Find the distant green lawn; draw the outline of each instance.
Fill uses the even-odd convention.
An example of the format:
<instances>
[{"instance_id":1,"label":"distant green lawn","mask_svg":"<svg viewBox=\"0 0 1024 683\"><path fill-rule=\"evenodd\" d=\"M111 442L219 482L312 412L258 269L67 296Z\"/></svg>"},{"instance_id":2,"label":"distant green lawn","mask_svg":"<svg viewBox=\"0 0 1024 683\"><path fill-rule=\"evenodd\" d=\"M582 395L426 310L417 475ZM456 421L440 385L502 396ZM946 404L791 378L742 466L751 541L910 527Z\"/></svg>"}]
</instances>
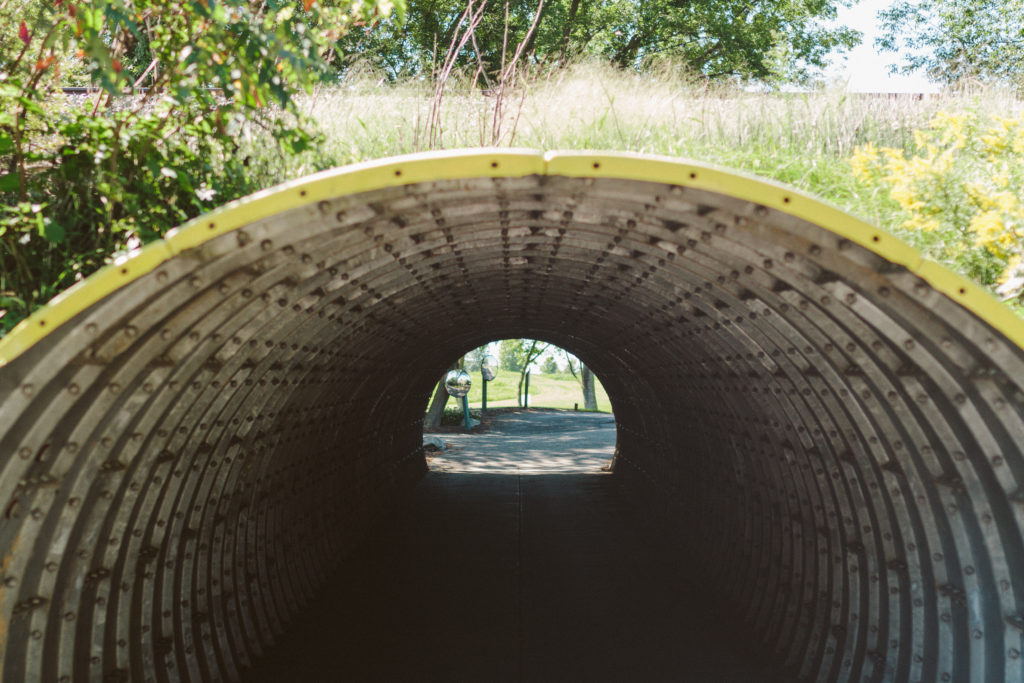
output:
<instances>
[{"instance_id":1,"label":"distant green lawn","mask_svg":"<svg viewBox=\"0 0 1024 683\"><path fill-rule=\"evenodd\" d=\"M580 382L569 373L547 374L533 372L530 377L529 398L529 407L538 407L571 409L578 403L581 410L584 404ZM488 383L488 407L498 407L515 406L519 374L507 371L499 371L495 379ZM482 379L479 372L473 372L469 401L471 408L481 407ZM604 412L612 412L611 403L602 385L595 379L595 386L598 410Z\"/></svg>"}]
</instances>

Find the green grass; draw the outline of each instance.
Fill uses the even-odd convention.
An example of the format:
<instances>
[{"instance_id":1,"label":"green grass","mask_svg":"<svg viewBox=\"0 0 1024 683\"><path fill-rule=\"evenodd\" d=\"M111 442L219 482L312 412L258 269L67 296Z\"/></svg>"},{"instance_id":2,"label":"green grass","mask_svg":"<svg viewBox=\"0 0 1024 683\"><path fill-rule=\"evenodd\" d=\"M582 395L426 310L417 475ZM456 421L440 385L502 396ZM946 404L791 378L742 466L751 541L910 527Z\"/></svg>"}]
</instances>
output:
<instances>
[{"instance_id":1,"label":"green grass","mask_svg":"<svg viewBox=\"0 0 1024 683\"><path fill-rule=\"evenodd\" d=\"M711 89L661 73L637 74L598 64L583 64L530 79L506 99L502 114L495 125L493 97L485 97L465 83L450 82L440 104L442 133L430 146L425 124L434 103L432 88L420 81L381 86L376 79L349 82L345 88L323 90L303 102L303 109L322 126L328 138L321 151L341 164L436 148L481 147L497 136L500 145L541 149L585 149L622 150L682 157L717 164L785 182L824 198L885 229L894 228L894 203L854 183L846 160L855 147L870 141L876 145L903 148L911 143L914 129L923 126L937 111L982 108L1011 115L1023 106L1012 93L996 91L917 98L911 96L882 98L827 91L812 93L754 93L731 89ZM306 169L292 169L286 174L293 176Z\"/></svg>"},{"instance_id":2,"label":"green grass","mask_svg":"<svg viewBox=\"0 0 1024 683\"><path fill-rule=\"evenodd\" d=\"M573 409L576 403L582 410L583 402L581 384L570 373L548 374L533 372L530 377L529 406L534 407ZM488 408L515 406L519 374L507 371L499 371L494 380L488 383ZM482 381L479 373L472 373L472 386L468 397L471 409L481 407ZM611 403L603 387L595 378L596 397L599 411L612 412Z\"/></svg>"},{"instance_id":3,"label":"green grass","mask_svg":"<svg viewBox=\"0 0 1024 683\"><path fill-rule=\"evenodd\" d=\"M419 81L383 85L379 78L352 79L342 87L325 88L301 101L301 109L321 126L327 139L317 147L318 155L268 159L258 168L270 184L303 175L322 167L433 149L481 147L498 140L498 146L540 149L590 149L635 151L708 162L786 183L824 199L922 249L925 237L899 229L905 216L886 191L856 182L847 161L855 148L871 141L878 147L911 148L914 130L924 127L937 111L997 111L1010 118L1024 109L1024 101L1011 92L997 90L951 93L920 98L912 96L873 97L826 90L812 93L754 93L679 80L668 73L637 74L598 64L582 64L526 78L506 99L500 116L495 117L496 98L484 96L466 81L449 81L440 104L440 134L430 141L427 122L436 103L431 84ZM268 146L253 138L247 147L255 157L265 157Z\"/></svg>"}]
</instances>

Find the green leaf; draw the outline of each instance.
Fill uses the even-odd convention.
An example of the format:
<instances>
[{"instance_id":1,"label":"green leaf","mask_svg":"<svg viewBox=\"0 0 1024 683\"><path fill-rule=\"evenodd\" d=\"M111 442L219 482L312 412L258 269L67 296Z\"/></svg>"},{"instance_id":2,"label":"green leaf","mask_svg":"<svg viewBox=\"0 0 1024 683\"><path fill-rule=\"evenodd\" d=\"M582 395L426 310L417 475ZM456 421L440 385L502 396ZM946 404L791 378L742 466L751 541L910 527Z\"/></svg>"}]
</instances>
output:
<instances>
[{"instance_id":1,"label":"green leaf","mask_svg":"<svg viewBox=\"0 0 1024 683\"><path fill-rule=\"evenodd\" d=\"M180 187L188 194L192 194L194 191L194 187L192 182L188 175L184 174L178 174L177 179Z\"/></svg>"},{"instance_id":2,"label":"green leaf","mask_svg":"<svg viewBox=\"0 0 1024 683\"><path fill-rule=\"evenodd\" d=\"M63 226L56 222L48 218L43 218L40 234L51 243L59 243L64 241L66 236L66 232Z\"/></svg>"},{"instance_id":3,"label":"green leaf","mask_svg":"<svg viewBox=\"0 0 1024 683\"><path fill-rule=\"evenodd\" d=\"M0 176L0 192L12 192L18 190L20 187L20 182L17 174L10 173Z\"/></svg>"},{"instance_id":4,"label":"green leaf","mask_svg":"<svg viewBox=\"0 0 1024 683\"><path fill-rule=\"evenodd\" d=\"M38 115L44 115L43 109L39 106L40 105L28 96L17 97L17 101L22 105L26 112Z\"/></svg>"}]
</instances>

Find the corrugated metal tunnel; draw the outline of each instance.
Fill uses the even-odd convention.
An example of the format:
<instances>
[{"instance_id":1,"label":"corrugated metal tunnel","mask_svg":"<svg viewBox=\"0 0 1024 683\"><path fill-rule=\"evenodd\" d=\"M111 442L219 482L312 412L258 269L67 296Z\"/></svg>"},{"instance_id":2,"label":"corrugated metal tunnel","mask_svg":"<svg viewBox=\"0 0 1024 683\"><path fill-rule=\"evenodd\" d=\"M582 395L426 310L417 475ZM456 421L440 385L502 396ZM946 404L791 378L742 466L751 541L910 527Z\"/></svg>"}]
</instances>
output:
<instances>
[{"instance_id":1,"label":"corrugated metal tunnel","mask_svg":"<svg viewBox=\"0 0 1024 683\"><path fill-rule=\"evenodd\" d=\"M545 338L579 355L599 374L613 402L619 429L614 476L634 478L652 499L652 512L674 521L699 573L767 649L805 681L1024 681L1024 350L1024 325L990 298L881 232L789 189L699 165L630 156L478 152L404 158L331 172L264 193L199 220L72 289L0 342L0 549L0 626L4 681L228 681L264 650L369 526L423 472L422 417L429 392L452 359L484 341L505 337Z\"/></svg>"}]
</instances>

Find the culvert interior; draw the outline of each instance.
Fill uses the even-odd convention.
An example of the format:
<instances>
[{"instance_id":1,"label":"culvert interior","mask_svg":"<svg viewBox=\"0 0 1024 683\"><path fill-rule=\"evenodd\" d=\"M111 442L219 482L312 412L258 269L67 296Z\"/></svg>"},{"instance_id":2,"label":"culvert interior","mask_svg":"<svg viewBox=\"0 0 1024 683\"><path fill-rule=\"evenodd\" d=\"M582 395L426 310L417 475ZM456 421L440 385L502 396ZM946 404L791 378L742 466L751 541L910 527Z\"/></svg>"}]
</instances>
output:
<instances>
[{"instance_id":1,"label":"culvert interior","mask_svg":"<svg viewBox=\"0 0 1024 683\"><path fill-rule=\"evenodd\" d=\"M3 680L230 680L266 649L372 525L423 474L422 417L427 395L452 358L490 338L542 337L576 353L599 374L614 404L618 432L614 476L635 482L656 517L669 521L708 589L796 681L1024 681L1024 489L1024 355L1020 322L974 290L878 231L796 192L699 165L625 156L493 152L412 157L332 172L271 191L201 219L70 291L5 339L0 349L0 550L0 630Z\"/></svg>"}]
</instances>

